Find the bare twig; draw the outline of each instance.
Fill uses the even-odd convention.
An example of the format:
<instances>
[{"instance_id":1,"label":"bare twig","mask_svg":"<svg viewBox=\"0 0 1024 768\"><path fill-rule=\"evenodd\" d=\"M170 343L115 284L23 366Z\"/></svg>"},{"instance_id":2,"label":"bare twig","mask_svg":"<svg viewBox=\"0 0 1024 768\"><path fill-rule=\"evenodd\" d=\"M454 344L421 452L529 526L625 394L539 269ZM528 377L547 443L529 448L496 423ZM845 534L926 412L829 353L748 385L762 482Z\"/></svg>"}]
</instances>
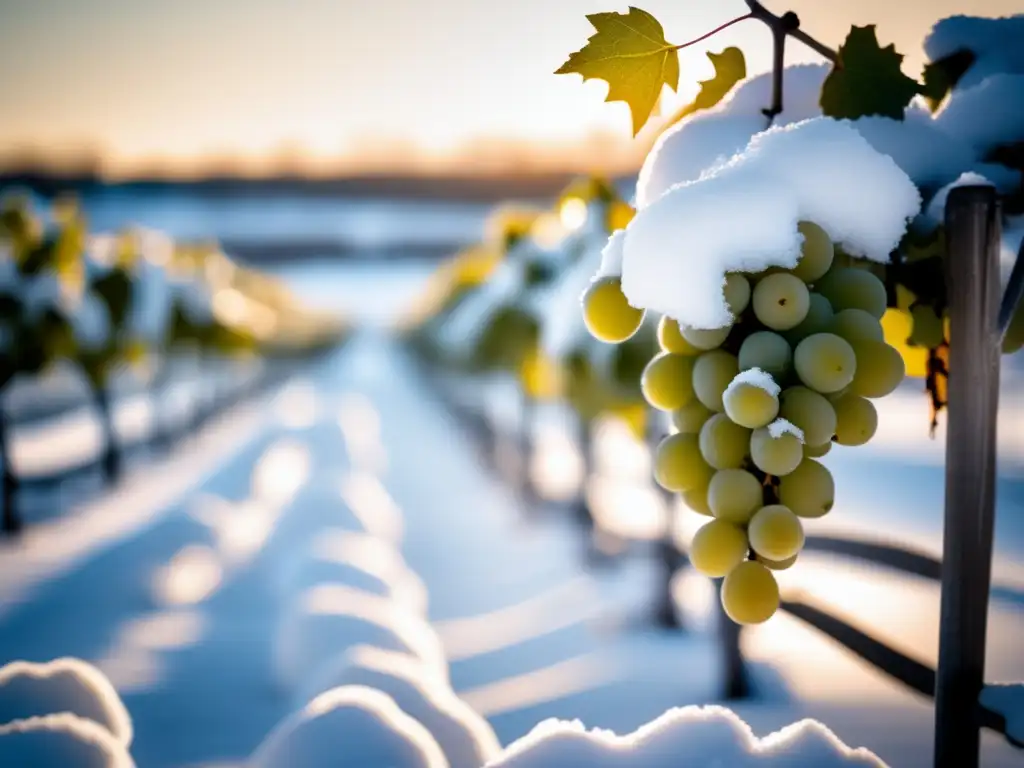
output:
<instances>
[{"instance_id":1,"label":"bare twig","mask_svg":"<svg viewBox=\"0 0 1024 768\"><path fill-rule=\"evenodd\" d=\"M679 45L672 46L669 50L680 50L688 47L700 42L737 23L754 17L753 13L742 15L720 25L714 29L694 39Z\"/></svg>"}]
</instances>

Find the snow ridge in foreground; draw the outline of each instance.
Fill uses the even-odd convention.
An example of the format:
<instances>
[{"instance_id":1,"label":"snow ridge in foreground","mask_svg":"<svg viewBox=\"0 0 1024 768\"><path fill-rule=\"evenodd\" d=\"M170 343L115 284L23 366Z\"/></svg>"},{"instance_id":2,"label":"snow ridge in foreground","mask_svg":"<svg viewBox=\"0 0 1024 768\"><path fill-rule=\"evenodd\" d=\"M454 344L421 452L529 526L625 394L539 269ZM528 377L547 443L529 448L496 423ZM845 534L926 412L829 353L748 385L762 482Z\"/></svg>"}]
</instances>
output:
<instances>
[{"instance_id":1,"label":"snow ridge in foreground","mask_svg":"<svg viewBox=\"0 0 1024 768\"><path fill-rule=\"evenodd\" d=\"M135 763L124 746L104 726L65 712L15 721L0 727L0 766L60 766L70 768L135 768Z\"/></svg>"}]
</instances>

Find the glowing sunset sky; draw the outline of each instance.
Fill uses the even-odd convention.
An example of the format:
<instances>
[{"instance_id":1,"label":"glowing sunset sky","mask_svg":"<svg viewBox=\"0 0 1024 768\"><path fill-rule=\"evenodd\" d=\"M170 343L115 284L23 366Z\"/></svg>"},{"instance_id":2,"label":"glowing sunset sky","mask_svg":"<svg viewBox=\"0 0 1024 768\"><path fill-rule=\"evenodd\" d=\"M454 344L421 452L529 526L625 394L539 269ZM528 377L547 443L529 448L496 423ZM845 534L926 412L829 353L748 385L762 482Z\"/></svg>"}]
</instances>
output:
<instances>
[{"instance_id":1,"label":"glowing sunset sky","mask_svg":"<svg viewBox=\"0 0 1024 768\"><path fill-rule=\"evenodd\" d=\"M27 145L57 148L87 141L100 149L115 168L156 157L180 161L221 153L258 159L291 144L320 157L359 160L367 139L407 142L436 155L453 151L478 136L549 143L573 141L602 130L629 140L629 118L625 104L603 104L605 85L551 72L591 34L584 14L627 7L602 0L137 0L0 0L0 154ZM879 23L879 37L905 53L908 73L920 72L922 38L936 18L960 12L998 16L1020 11L1021 0L779 0L767 3L774 11L795 10L808 32L835 47L851 24ZM663 21L668 39L682 43L747 10L742 0L645 0L640 5ZM767 69L770 38L764 26L749 20L712 39L710 50L738 44L746 53L751 73ZM682 52L681 93L666 103L667 108L693 95L696 81L709 75L704 43ZM788 62L816 61L816 54L791 41Z\"/></svg>"}]
</instances>

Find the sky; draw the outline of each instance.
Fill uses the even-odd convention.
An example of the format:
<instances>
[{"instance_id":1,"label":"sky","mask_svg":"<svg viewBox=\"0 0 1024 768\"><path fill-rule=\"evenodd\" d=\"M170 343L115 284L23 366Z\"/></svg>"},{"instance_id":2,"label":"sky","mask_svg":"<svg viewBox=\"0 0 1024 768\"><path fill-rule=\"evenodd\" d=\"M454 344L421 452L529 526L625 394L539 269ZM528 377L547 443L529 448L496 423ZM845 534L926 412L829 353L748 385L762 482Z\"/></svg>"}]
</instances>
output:
<instances>
[{"instance_id":1,"label":"sky","mask_svg":"<svg viewBox=\"0 0 1024 768\"><path fill-rule=\"evenodd\" d=\"M578 154L631 155L650 135L632 142L627 105L604 103L605 84L552 74L568 53L582 46L592 31L584 15L605 10L625 11L628 4L606 0L89 0L0 0L0 156L23 152L27 146L55 158L85 146L101 154L112 173L125 172L157 160L173 168L227 155L255 164L307 157L324 166L371 167L426 156L441 165L481 163L501 145L556 160ZM882 43L893 42L906 56L905 69L916 75L922 65L921 41L936 19L957 13L997 16L1021 11L1022 0L776 0L765 3L775 12L796 11L806 31L835 48L851 25L877 22ZM693 96L697 81L712 73L704 52L737 44L746 54L750 73L767 70L771 39L764 25L749 20L682 52L680 91L666 96L665 111ZM643 0L641 6L660 19L670 42L685 42L746 11L743 0ZM791 41L787 62L818 61L816 54Z\"/></svg>"}]
</instances>

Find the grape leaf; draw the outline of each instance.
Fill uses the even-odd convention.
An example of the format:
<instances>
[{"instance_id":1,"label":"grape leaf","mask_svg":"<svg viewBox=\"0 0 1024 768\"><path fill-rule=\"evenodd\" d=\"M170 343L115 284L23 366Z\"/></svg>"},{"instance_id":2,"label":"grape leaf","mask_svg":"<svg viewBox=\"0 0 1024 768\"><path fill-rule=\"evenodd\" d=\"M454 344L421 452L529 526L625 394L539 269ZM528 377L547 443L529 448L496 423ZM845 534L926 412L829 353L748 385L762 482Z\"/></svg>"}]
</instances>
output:
<instances>
[{"instance_id":1,"label":"grape leaf","mask_svg":"<svg viewBox=\"0 0 1024 768\"><path fill-rule=\"evenodd\" d=\"M927 63L924 68L922 76L923 84L921 91L933 112L937 110L948 93L976 61L976 55L968 49L961 49L943 58Z\"/></svg>"},{"instance_id":2,"label":"grape leaf","mask_svg":"<svg viewBox=\"0 0 1024 768\"><path fill-rule=\"evenodd\" d=\"M677 47L666 41L662 26L650 13L630 6L628 14L609 12L588 15L587 18L596 30L582 49L572 54L554 74L581 74L584 80L599 79L606 81L610 87L605 101L625 101L631 110L634 136L650 118L665 84L674 90L678 87L679 71Z\"/></svg>"},{"instance_id":3,"label":"grape leaf","mask_svg":"<svg viewBox=\"0 0 1024 768\"><path fill-rule=\"evenodd\" d=\"M837 119L854 119L871 115L879 115L902 121L905 109L916 94L921 91L921 86L901 71L903 55L896 52L893 44L883 48L878 43L875 26L869 25L864 27L853 26L844 43L839 49L837 62L823 83L820 102L824 114Z\"/></svg>"},{"instance_id":4,"label":"grape leaf","mask_svg":"<svg viewBox=\"0 0 1024 768\"><path fill-rule=\"evenodd\" d=\"M701 110L708 109L718 104L738 82L746 77L746 67L744 55L740 49L735 47L728 47L720 53L706 52L715 70L715 74L713 78L699 82L700 90L694 100L681 108L667 123L666 127L674 124L691 114Z\"/></svg>"}]
</instances>

